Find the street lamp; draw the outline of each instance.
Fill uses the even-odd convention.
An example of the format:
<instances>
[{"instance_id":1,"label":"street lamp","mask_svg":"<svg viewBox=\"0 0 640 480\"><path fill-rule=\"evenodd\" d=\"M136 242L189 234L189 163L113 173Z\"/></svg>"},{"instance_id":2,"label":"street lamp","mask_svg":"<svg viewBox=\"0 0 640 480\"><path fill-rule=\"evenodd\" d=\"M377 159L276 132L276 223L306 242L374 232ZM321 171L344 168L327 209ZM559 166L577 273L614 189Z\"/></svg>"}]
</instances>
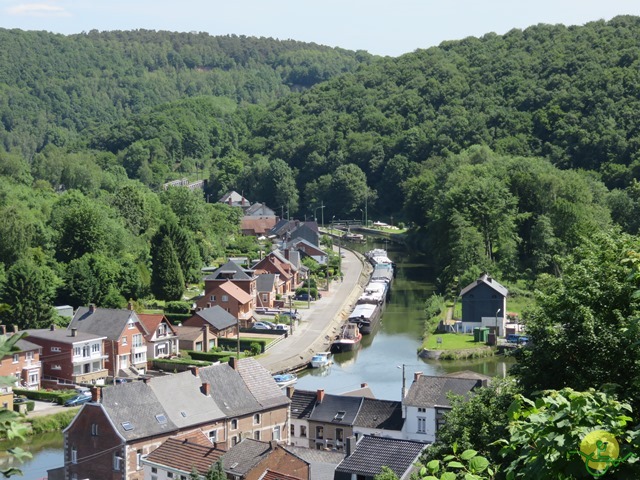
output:
<instances>
[{"instance_id":1,"label":"street lamp","mask_svg":"<svg viewBox=\"0 0 640 480\"><path fill-rule=\"evenodd\" d=\"M322 217L323 217L323 210L325 206L323 204L320 206L315 208L314 211L314 218L317 224L317 210L320 209L321 209ZM323 218L322 220L322 227L324 227L323 222Z\"/></svg>"},{"instance_id":2,"label":"street lamp","mask_svg":"<svg viewBox=\"0 0 640 480\"><path fill-rule=\"evenodd\" d=\"M360 209L361 215L361 226L365 225L364 224L364 210L360 208L359 211Z\"/></svg>"}]
</instances>

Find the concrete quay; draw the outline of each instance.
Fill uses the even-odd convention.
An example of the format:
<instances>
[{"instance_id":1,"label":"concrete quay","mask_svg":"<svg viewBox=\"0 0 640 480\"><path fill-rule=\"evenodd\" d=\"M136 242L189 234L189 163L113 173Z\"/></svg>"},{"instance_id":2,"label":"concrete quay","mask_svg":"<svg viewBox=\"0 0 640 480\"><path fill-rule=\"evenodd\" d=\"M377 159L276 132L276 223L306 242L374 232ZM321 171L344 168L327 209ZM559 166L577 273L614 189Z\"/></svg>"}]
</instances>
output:
<instances>
[{"instance_id":1,"label":"concrete quay","mask_svg":"<svg viewBox=\"0 0 640 480\"><path fill-rule=\"evenodd\" d=\"M343 281L332 281L328 291L321 291L322 298L312 302L310 308L298 308L302 319L294 329L292 334L275 345L257 359L263 366L275 374L285 372L300 370L307 367L313 355L318 352L329 351L332 341L337 335L341 326L348 317L369 280L372 268L368 261L361 254L342 248L343 255L342 262Z\"/></svg>"}]
</instances>

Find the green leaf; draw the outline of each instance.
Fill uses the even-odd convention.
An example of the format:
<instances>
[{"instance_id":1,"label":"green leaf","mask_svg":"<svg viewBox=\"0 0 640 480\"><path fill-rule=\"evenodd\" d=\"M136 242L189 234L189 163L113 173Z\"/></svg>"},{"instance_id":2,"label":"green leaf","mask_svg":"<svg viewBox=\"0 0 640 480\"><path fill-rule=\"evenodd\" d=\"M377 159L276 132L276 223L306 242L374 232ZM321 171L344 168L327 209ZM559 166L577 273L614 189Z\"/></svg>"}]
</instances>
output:
<instances>
[{"instance_id":1,"label":"green leaf","mask_svg":"<svg viewBox=\"0 0 640 480\"><path fill-rule=\"evenodd\" d=\"M480 456L476 456L469 461L469 468L472 472L476 473L480 473L487 469L489 465L489 461L484 457Z\"/></svg>"},{"instance_id":2,"label":"green leaf","mask_svg":"<svg viewBox=\"0 0 640 480\"><path fill-rule=\"evenodd\" d=\"M447 466L453 468L464 468L464 465L461 463L457 461L452 461L448 463Z\"/></svg>"},{"instance_id":3,"label":"green leaf","mask_svg":"<svg viewBox=\"0 0 640 480\"><path fill-rule=\"evenodd\" d=\"M429 462L428 462L426 466L426 467L430 473L434 473L438 472L440 468L440 464L439 460L433 460Z\"/></svg>"},{"instance_id":4,"label":"green leaf","mask_svg":"<svg viewBox=\"0 0 640 480\"><path fill-rule=\"evenodd\" d=\"M470 473L466 473L464 478L466 479L464 480L481 480L481 477L478 476Z\"/></svg>"},{"instance_id":5,"label":"green leaf","mask_svg":"<svg viewBox=\"0 0 640 480\"><path fill-rule=\"evenodd\" d=\"M456 474L451 472L446 472L441 476L440 480L455 480L456 478Z\"/></svg>"},{"instance_id":6,"label":"green leaf","mask_svg":"<svg viewBox=\"0 0 640 480\"><path fill-rule=\"evenodd\" d=\"M460 455L460 457L461 459L467 461L471 459L476 456L478 452L474 450L470 449L466 450Z\"/></svg>"},{"instance_id":7,"label":"green leaf","mask_svg":"<svg viewBox=\"0 0 640 480\"><path fill-rule=\"evenodd\" d=\"M450 461L454 459L456 457L453 455L448 455L443 458L443 462L445 462L445 463Z\"/></svg>"}]
</instances>

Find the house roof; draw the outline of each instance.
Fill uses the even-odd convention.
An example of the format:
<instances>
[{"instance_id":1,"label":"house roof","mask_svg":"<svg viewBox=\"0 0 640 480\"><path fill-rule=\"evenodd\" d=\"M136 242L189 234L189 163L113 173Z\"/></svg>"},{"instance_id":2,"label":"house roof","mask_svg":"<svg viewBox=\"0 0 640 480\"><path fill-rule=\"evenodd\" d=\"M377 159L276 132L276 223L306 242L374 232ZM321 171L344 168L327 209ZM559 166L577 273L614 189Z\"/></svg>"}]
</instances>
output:
<instances>
[{"instance_id":1,"label":"house roof","mask_svg":"<svg viewBox=\"0 0 640 480\"><path fill-rule=\"evenodd\" d=\"M354 422L354 426L364 428L400 431L404 423L402 416L402 402L398 401L393 401L364 398L363 402Z\"/></svg>"},{"instance_id":2,"label":"house roof","mask_svg":"<svg viewBox=\"0 0 640 480\"><path fill-rule=\"evenodd\" d=\"M201 336L203 332L201 327L177 326L174 327L180 340L190 341L197 340Z\"/></svg>"},{"instance_id":3,"label":"house roof","mask_svg":"<svg viewBox=\"0 0 640 480\"><path fill-rule=\"evenodd\" d=\"M353 425L356 417L363 401L363 398L353 397L348 397L330 394L325 394L322 402L316 402L314 408L309 417L309 420L324 423L331 423L345 425Z\"/></svg>"},{"instance_id":4,"label":"house roof","mask_svg":"<svg viewBox=\"0 0 640 480\"><path fill-rule=\"evenodd\" d=\"M297 225L295 220L280 219L270 231L269 233L273 235L279 236L279 237L296 228Z\"/></svg>"},{"instance_id":5,"label":"house roof","mask_svg":"<svg viewBox=\"0 0 640 480\"><path fill-rule=\"evenodd\" d=\"M212 295L216 290L220 290L225 293L226 293L230 296L236 300L241 304L246 304L251 302L253 298L251 295L236 285L230 280L226 282L222 283L215 289L211 291Z\"/></svg>"},{"instance_id":6,"label":"house roof","mask_svg":"<svg viewBox=\"0 0 640 480\"><path fill-rule=\"evenodd\" d=\"M285 262L280 259L271 252L266 257L255 264L253 268L258 272L270 273L274 273L274 269L285 281L291 277L290 269L287 268Z\"/></svg>"},{"instance_id":7,"label":"house roof","mask_svg":"<svg viewBox=\"0 0 640 480\"><path fill-rule=\"evenodd\" d=\"M16 342L15 346L18 348L20 352L25 352L30 351L39 350L42 348L41 346L28 341L23 339L21 339ZM11 356L14 352L12 352L7 356Z\"/></svg>"},{"instance_id":8,"label":"house roof","mask_svg":"<svg viewBox=\"0 0 640 480\"><path fill-rule=\"evenodd\" d=\"M312 250L312 252L304 251L304 253L309 256L327 256L327 253L316 245L305 239L304 238L296 237L285 245L285 248L294 248L299 251L301 250L300 247L301 243L308 250Z\"/></svg>"},{"instance_id":9,"label":"house roof","mask_svg":"<svg viewBox=\"0 0 640 480\"><path fill-rule=\"evenodd\" d=\"M485 273L475 281L468 285L460 291L460 296L463 296L481 284L484 284L488 286L493 289L504 297L508 296L508 289L499 283L489 275Z\"/></svg>"},{"instance_id":10,"label":"house roof","mask_svg":"<svg viewBox=\"0 0 640 480\"><path fill-rule=\"evenodd\" d=\"M204 278L205 281L220 280L224 280L230 278L234 280L251 280L253 276L253 271L251 270L245 269L233 261L229 261Z\"/></svg>"},{"instance_id":11,"label":"house roof","mask_svg":"<svg viewBox=\"0 0 640 480\"><path fill-rule=\"evenodd\" d=\"M235 317L218 305L212 307L203 309L196 312L194 316L202 319L218 331L221 331L234 326L237 324L237 318Z\"/></svg>"},{"instance_id":12,"label":"house roof","mask_svg":"<svg viewBox=\"0 0 640 480\"><path fill-rule=\"evenodd\" d=\"M86 332L106 337L110 340L118 340L122 332L129 322L138 323L146 334L145 327L140 322L135 311L126 309L118 309L96 308L92 311L90 307L79 307L69 325L68 329L76 328L78 332Z\"/></svg>"},{"instance_id":13,"label":"house roof","mask_svg":"<svg viewBox=\"0 0 640 480\"><path fill-rule=\"evenodd\" d=\"M239 443L234 446L227 452L222 457L224 471L231 474L239 476L243 476L253 469L259 463L268 456L273 450L270 443L254 440L249 438L245 438Z\"/></svg>"},{"instance_id":14,"label":"house roof","mask_svg":"<svg viewBox=\"0 0 640 480\"><path fill-rule=\"evenodd\" d=\"M273 291L273 290L276 285L276 280L279 276L277 274L267 273L257 275L256 287L258 292L269 292Z\"/></svg>"},{"instance_id":15,"label":"house roof","mask_svg":"<svg viewBox=\"0 0 640 480\"><path fill-rule=\"evenodd\" d=\"M310 464L310 480L333 480L336 467L345 457L344 453L336 451L319 450L302 447L298 447L289 445L283 447L288 451Z\"/></svg>"},{"instance_id":16,"label":"house roof","mask_svg":"<svg viewBox=\"0 0 640 480\"><path fill-rule=\"evenodd\" d=\"M251 232L251 234L259 235L263 235L270 231L276 222L276 217L274 216L269 217L265 218L256 216L245 216L241 218L240 225L240 229L244 232Z\"/></svg>"},{"instance_id":17,"label":"house roof","mask_svg":"<svg viewBox=\"0 0 640 480\"><path fill-rule=\"evenodd\" d=\"M295 389L293 393L291 400L290 410L292 418L301 419L308 419L315 405L317 396L316 392Z\"/></svg>"},{"instance_id":18,"label":"house roof","mask_svg":"<svg viewBox=\"0 0 640 480\"><path fill-rule=\"evenodd\" d=\"M373 392L367 383L363 383L360 388L350 391L341 393L341 395L345 396L358 397L375 398Z\"/></svg>"},{"instance_id":19,"label":"house roof","mask_svg":"<svg viewBox=\"0 0 640 480\"><path fill-rule=\"evenodd\" d=\"M107 337L97 335L90 333L76 331L75 336L73 336L72 331L67 329L57 329L53 330L49 329L34 329L26 331L29 337L69 344L105 339Z\"/></svg>"},{"instance_id":20,"label":"house roof","mask_svg":"<svg viewBox=\"0 0 640 480\"><path fill-rule=\"evenodd\" d=\"M273 222L275 226L275 212L265 204L258 202L251 204L245 212L245 216L268 217L274 217Z\"/></svg>"},{"instance_id":21,"label":"house roof","mask_svg":"<svg viewBox=\"0 0 640 480\"><path fill-rule=\"evenodd\" d=\"M235 191L230 191L221 197L218 202L230 204L232 206L239 206L248 208L250 206L250 202L244 197Z\"/></svg>"},{"instance_id":22,"label":"house roof","mask_svg":"<svg viewBox=\"0 0 640 480\"><path fill-rule=\"evenodd\" d=\"M289 475L268 469L257 480L306 480L306 478L303 479L299 477Z\"/></svg>"},{"instance_id":23,"label":"house roof","mask_svg":"<svg viewBox=\"0 0 640 480\"><path fill-rule=\"evenodd\" d=\"M246 358L237 363L237 370L247 386L249 387L253 396L263 408L271 408L289 404L290 400L277 385L273 379L271 373L253 358Z\"/></svg>"},{"instance_id":24,"label":"house roof","mask_svg":"<svg viewBox=\"0 0 640 480\"><path fill-rule=\"evenodd\" d=\"M189 437L183 438L173 437L168 439L146 457L147 462L164 466L190 473L194 466L201 475L205 475L212 465L216 463L223 455L225 451L216 448L201 434L209 445L207 446Z\"/></svg>"},{"instance_id":25,"label":"house roof","mask_svg":"<svg viewBox=\"0 0 640 480\"><path fill-rule=\"evenodd\" d=\"M404 400L404 405L411 406L429 408L437 406L442 406L449 407L450 403L447 394L452 393L458 395L467 395L471 390L483 386L483 380L440 376L436 376L420 375L412 384Z\"/></svg>"},{"instance_id":26,"label":"house roof","mask_svg":"<svg viewBox=\"0 0 640 480\"><path fill-rule=\"evenodd\" d=\"M361 438L352 454L344 459L336 468L337 472L349 472L364 476L374 476L380 473L383 466L387 466L400 478L411 468L421 453L429 445L419 442L366 435Z\"/></svg>"},{"instance_id":27,"label":"house roof","mask_svg":"<svg viewBox=\"0 0 640 480\"><path fill-rule=\"evenodd\" d=\"M270 251L269 255L271 255L279 260L283 264L286 269L290 269L295 272L298 268L293 262L288 259L283 251L277 249Z\"/></svg>"},{"instance_id":28,"label":"house roof","mask_svg":"<svg viewBox=\"0 0 640 480\"><path fill-rule=\"evenodd\" d=\"M141 323L147 331L150 336L157 330L159 326L163 321L168 327L171 332L175 335L176 333L172 325L166 318L164 314L144 314L142 313L137 315Z\"/></svg>"}]
</instances>

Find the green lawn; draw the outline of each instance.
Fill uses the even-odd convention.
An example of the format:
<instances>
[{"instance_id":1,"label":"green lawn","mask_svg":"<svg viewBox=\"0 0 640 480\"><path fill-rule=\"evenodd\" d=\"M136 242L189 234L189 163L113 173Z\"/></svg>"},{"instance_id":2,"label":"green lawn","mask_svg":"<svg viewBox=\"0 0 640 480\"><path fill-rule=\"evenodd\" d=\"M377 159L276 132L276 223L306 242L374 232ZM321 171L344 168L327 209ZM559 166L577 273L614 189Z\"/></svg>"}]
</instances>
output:
<instances>
[{"instance_id":1,"label":"green lawn","mask_svg":"<svg viewBox=\"0 0 640 480\"><path fill-rule=\"evenodd\" d=\"M481 342L473 342L473 335L449 333L444 334L432 334L428 337L425 348L435 350L453 350L473 348L485 345ZM437 341L438 337L442 339L442 343L438 345Z\"/></svg>"}]
</instances>

